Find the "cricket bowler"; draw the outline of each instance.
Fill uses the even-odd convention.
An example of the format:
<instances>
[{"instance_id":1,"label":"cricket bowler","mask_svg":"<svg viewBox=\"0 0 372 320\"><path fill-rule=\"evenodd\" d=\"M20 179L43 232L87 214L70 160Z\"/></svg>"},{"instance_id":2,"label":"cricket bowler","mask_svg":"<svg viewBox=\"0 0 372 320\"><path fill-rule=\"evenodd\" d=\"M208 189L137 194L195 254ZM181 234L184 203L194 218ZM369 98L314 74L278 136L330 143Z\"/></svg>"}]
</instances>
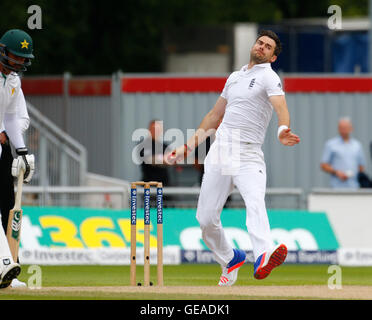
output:
<instances>
[{"instance_id":1,"label":"cricket bowler","mask_svg":"<svg viewBox=\"0 0 372 320\"><path fill-rule=\"evenodd\" d=\"M205 169L198 201L196 217L200 225L204 242L213 253L216 261L223 267L218 286L231 286L236 282L239 268L245 263L246 253L242 250L233 248L227 239L220 218L225 202L236 185L246 205L246 225L251 241L255 260L254 267L254 278L263 280L271 273L272 269L282 264L287 256L287 248L284 243L274 246L265 205L266 179L266 169L262 147L273 110L275 110L278 120L277 138L285 146L293 146L299 143L301 139L290 130L290 117L280 79L271 67L271 63L275 62L281 50L280 38L272 31L263 29L259 34L251 50L249 63L228 77L222 92L215 105L202 121L197 131L186 143L167 155L167 160L170 164L179 162L205 140L212 129L217 129L215 139L205 160Z\"/></svg>"}]
</instances>

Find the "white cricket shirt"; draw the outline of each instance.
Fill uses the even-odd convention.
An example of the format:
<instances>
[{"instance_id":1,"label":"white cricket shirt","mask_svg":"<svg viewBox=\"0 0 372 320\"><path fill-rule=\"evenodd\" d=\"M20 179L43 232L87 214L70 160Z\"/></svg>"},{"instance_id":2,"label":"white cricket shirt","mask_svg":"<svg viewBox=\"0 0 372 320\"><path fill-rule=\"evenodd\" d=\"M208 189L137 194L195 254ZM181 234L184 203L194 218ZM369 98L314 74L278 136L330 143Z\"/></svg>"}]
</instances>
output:
<instances>
[{"instance_id":1,"label":"white cricket shirt","mask_svg":"<svg viewBox=\"0 0 372 320\"><path fill-rule=\"evenodd\" d=\"M269 96L280 95L284 95L280 79L276 72L272 70L270 63L256 64L249 70L248 65L244 66L240 71L233 72L228 78L221 94L221 96L227 100L227 104L224 116L222 121L216 132L216 137L223 140L228 139L239 140L239 141L262 145L264 141L267 128L272 116L273 107L269 100ZM236 132L240 133L237 136Z\"/></svg>"},{"instance_id":2,"label":"white cricket shirt","mask_svg":"<svg viewBox=\"0 0 372 320\"><path fill-rule=\"evenodd\" d=\"M5 113L18 113L20 118L29 118L28 116L27 109L24 96L21 87L21 82L19 77L16 73L11 73L5 76L4 74L0 73L0 126L3 122Z\"/></svg>"}]
</instances>

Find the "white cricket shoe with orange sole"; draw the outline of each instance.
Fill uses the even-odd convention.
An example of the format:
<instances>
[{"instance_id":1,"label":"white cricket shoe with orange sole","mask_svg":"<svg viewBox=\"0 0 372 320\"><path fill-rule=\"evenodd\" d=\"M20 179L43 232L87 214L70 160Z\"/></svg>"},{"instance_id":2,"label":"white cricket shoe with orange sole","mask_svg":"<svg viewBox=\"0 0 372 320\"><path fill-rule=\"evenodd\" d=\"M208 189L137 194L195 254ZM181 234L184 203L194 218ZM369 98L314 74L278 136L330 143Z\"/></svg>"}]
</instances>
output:
<instances>
[{"instance_id":1,"label":"white cricket shoe with orange sole","mask_svg":"<svg viewBox=\"0 0 372 320\"><path fill-rule=\"evenodd\" d=\"M246 258L246 254L243 250L233 249L234 253L234 257L229 263L227 266L222 268L222 274L219 281L218 286L231 286L236 282L239 268L244 264Z\"/></svg>"}]
</instances>

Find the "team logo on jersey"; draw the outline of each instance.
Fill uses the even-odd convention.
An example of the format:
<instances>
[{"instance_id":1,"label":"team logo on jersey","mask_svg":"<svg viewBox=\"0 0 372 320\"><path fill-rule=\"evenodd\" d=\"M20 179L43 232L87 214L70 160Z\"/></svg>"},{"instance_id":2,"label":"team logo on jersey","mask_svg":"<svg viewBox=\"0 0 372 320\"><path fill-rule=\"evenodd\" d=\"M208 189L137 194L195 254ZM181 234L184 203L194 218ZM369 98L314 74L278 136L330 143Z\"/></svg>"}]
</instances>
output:
<instances>
[{"instance_id":1,"label":"team logo on jersey","mask_svg":"<svg viewBox=\"0 0 372 320\"><path fill-rule=\"evenodd\" d=\"M280 82L279 82L277 86L278 87L281 89L282 89L282 86Z\"/></svg>"},{"instance_id":2,"label":"team logo on jersey","mask_svg":"<svg viewBox=\"0 0 372 320\"><path fill-rule=\"evenodd\" d=\"M15 92L15 88L12 88L11 93L11 97Z\"/></svg>"},{"instance_id":3,"label":"team logo on jersey","mask_svg":"<svg viewBox=\"0 0 372 320\"><path fill-rule=\"evenodd\" d=\"M252 88L254 85L256 80L257 79L253 78L250 83L249 86L249 88Z\"/></svg>"},{"instance_id":4,"label":"team logo on jersey","mask_svg":"<svg viewBox=\"0 0 372 320\"><path fill-rule=\"evenodd\" d=\"M22 47L21 48L21 49L24 48L28 49L28 46L29 44L26 40L25 38L23 42L21 42Z\"/></svg>"}]
</instances>

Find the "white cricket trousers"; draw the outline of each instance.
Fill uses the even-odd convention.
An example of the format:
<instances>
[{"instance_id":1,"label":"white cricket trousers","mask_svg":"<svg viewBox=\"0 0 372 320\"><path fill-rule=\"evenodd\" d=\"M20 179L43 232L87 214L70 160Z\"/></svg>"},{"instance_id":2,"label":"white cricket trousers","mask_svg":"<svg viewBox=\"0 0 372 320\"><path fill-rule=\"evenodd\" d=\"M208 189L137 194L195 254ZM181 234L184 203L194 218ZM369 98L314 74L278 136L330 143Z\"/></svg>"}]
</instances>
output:
<instances>
[{"instance_id":1,"label":"white cricket trousers","mask_svg":"<svg viewBox=\"0 0 372 320\"><path fill-rule=\"evenodd\" d=\"M204 162L205 170L198 201L196 217L200 225L202 232L202 237L208 248L212 251L217 262L223 266L226 266L234 256L233 249L227 240L225 234L220 218L222 210L228 197L236 185L244 201L246 208L246 225L251 241L255 260L265 251L269 250L273 247L270 231L270 227L267 215L265 203L266 179L266 168L263 153L261 149L261 145L247 144L243 144L235 145L235 151L233 145L220 142L216 140L212 145Z\"/></svg>"}]
</instances>

